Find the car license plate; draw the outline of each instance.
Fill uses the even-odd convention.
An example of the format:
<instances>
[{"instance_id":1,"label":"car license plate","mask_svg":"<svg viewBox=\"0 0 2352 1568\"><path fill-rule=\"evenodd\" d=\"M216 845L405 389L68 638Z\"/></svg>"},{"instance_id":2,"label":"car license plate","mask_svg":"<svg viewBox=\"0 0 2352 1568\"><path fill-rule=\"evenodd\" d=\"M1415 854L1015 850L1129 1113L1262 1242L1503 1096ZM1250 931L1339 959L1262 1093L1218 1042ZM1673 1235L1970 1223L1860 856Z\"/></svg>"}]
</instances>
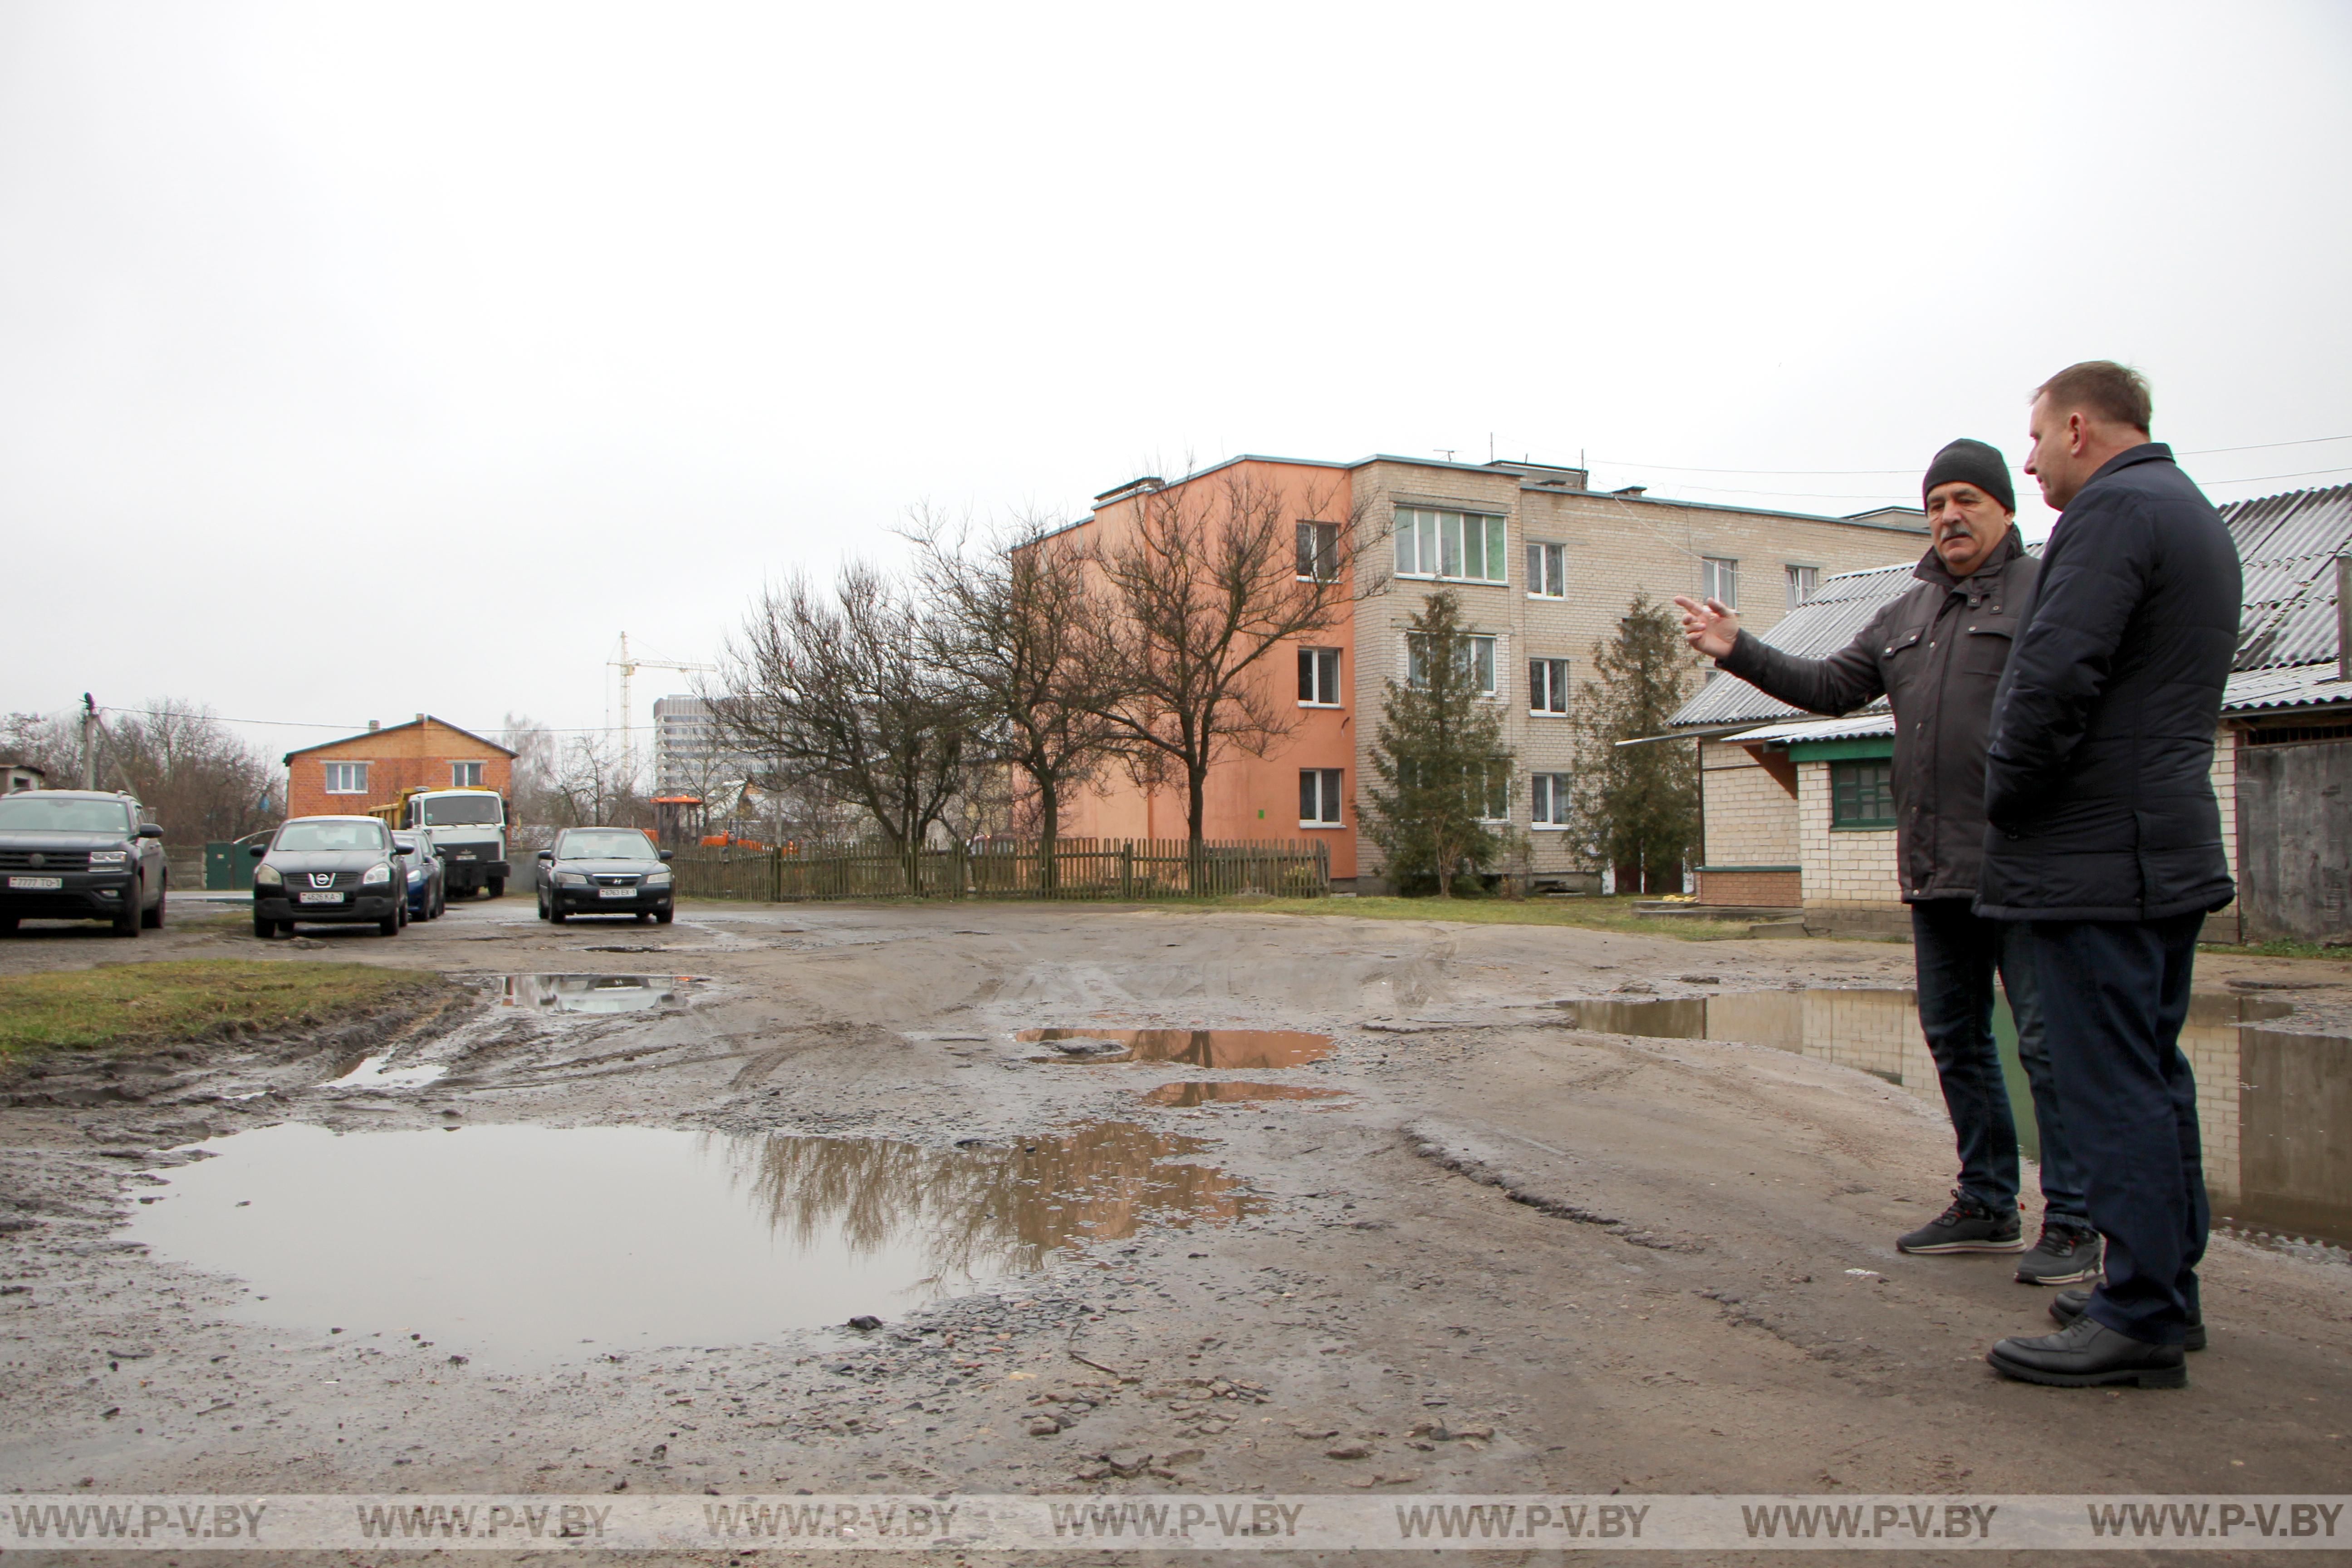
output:
<instances>
[{"instance_id":1,"label":"car license plate","mask_svg":"<svg viewBox=\"0 0 2352 1568\"><path fill-rule=\"evenodd\" d=\"M344 895L339 891L301 891L299 896L299 902L305 904L338 904L343 902Z\"/></svg>"},{"instance_id":2,"label":"car license plate","mask_svg":"<svg viewBox=\"0 0 2352 1568\"><path fill-rule=\"evenodd\" d=\"M636 895L637 889L632 887L607 887L599 889L599 897L604 899L620 899L632 898Z\"/></svg>"},{"instance_id":3,"label":"car license plate","mask_svg":"<svg viewBox=\"0 0 2352 1568\"><path fill-rule=\"evenodd\" d=\"M22 876L10 876L7 884L11 889L51 890L62 889L62 877Z\"/></svg>"}]
</instances>

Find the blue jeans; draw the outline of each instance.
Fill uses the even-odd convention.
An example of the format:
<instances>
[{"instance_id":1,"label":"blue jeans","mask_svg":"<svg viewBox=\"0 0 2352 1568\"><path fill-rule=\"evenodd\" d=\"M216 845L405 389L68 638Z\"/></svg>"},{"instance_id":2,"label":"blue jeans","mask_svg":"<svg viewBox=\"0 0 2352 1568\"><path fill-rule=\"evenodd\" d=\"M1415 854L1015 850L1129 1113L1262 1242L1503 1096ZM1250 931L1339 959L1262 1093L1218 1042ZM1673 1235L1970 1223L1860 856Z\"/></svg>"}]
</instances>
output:
<instances>
[{"instance_id":1,"label":"blue jeans","mask_svg":"<svg viewBox=\"0 0 2352 1568\"><path fill-rule=\"evenodd\" d=\"M2081 1172L2068 1143L2052 1071L2032 939L2028 926L1975 916L1968 900L1937 900L1912 904L1919 1018L1953 1124L1960 1162L1959 1190L1999 1214L2016 1209L2021 1184L2018 1139L1992 1024L1996 972L2010 1002L2039 1133L2044 1221L2088 1232L2092 1227Z\"/></svg>"},{"instance_id":2,"label":"blue jeans","mask_svg":"<svg viewBox=\"0 0 2352 1568\"><path fill-rule=\"evenodd\" d=\"M2089 1177L2090 1210L2106 1241L2105 1279L2088 1304L2088 1315L2133 1340L2178 1344L2201 1315L2196 1270L2206 1246L2210 1219L2193 1074L2178 1041L2189 1007L2195 945L2204 915L2195 912L2148 922L2064 921L2016 924L2035 942L2044 1010L2054 1029L2056 1079L2076 1151Z\"/></svg>"}]
</instances>

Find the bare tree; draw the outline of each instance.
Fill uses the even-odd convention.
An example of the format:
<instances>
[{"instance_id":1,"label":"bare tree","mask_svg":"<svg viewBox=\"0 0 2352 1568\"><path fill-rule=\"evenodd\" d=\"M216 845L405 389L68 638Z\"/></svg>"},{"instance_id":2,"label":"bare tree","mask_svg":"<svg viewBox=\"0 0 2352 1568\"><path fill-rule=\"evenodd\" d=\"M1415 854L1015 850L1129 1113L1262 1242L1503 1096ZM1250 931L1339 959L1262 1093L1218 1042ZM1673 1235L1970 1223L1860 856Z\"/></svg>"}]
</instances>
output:
<instances>
[{"instance_id":1,"label":"bare tree","mask_svg":"<svg viewBox=\"0 0 2352 1568\"><path fill-rule=\"evenodd\" d=\"M108 710L97 731L97 777L100 789L124 789L134 795L176 845L236 838L278 821L284 796L281 769L221 722L208 708L181 698L150 699L142 709ZM79 788L81 776L79 727L73 718L12 713L0 728L0 748L47 770L51 788Z\"/></svg>"},{"instance_id":2,"label":"bare tree","mask_svg":"<svg viewBox=\"0 0 2352 1568\"><path fill-rule=\"evenodd\" d=\"M971 716L969 692L929 658L922 618L906 594L868 565L845 567L830 596L797 576L781 589L767 588L723 653L719 689L708 694L723 745L762 760L757 784L782 793L801 781L864 813L898 854L919 848L932 825L941 820L962 780Z\"/></svg>"},{"instance_id":3,"label":"bare tree","mask_svg":"<svg viewBox=\"0 0 2352 1568\"><path fill-rule=\"evenodd\" d=\"M1010 826L1018 816L1029 816L1044 847L1040 877L1048 889L1055 884L1054 848L1068 794L1094 779L1126 743L1120 727L1106 715L1118 696L1102 639L1093 633L1087 552L1067 532L1053 536L1034 522L974 542L970 529L919 512L908 535L917 547L916 577L933 614L926 625L926 647L933 662L970 691L973 747L966 761L975 773L963 790L976 825Z\"/></svg>"},{"instance_id":4,"label":"bare tree","mask_svg":"<svg viewBox=\"0 0 2352 1568\"><path fill-rule=\"evenodd\" d=\"M1150 490L1136 498L1137 521L1124 539L1094 546L1092 558L1106 602L1087 621L1113 678L1101 714L1126 746L1139 784L1181 777L1186 793L1188 839L1202 841L1205 779L1213 762L1230 748L1263 756L1298 723L1298 711L1263 665L1287 643L1333 626L1349 605L1379 591L1386 577L1373 570L1371 547L1387 534L1370 526L1360 509L1340 510L1328 494L1294 498L1236 467L1213 481Z\"/></svg>"},{"instance_id":5,"label":"bare tree","mask_svg":"<svg viewBox=\"0 0 2352 1568\"><path fill-rule=\"evenodd\" d=\"M515 822L541 825L552 821L552 783L557 766L557 750L554 736L547 727L525 714L509 711L503 716L499 742L515 753L510 771L509 811Z\"/></svg>"},{"instance_id":6,"label":"bare tree","mask_svg":"<svg viewBox=\"0 0 2352 1568\"><path fill-rule=\"evenodd\" d=\"M546 784L545 819L550 826L651 826L650 809L637 792L624 748L607 733L593 731L575 735L559 752Z\"/></svg>"}]
</instances>

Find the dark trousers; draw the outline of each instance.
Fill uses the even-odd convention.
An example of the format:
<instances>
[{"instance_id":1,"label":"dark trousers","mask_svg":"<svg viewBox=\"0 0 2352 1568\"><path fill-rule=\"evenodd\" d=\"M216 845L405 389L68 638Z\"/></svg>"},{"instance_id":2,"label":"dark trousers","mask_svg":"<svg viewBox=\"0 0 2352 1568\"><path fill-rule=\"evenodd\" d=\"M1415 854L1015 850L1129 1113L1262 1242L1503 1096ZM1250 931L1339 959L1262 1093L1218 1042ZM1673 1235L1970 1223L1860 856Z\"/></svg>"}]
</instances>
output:
<instances>
[{"instance_id":1,"label":"dark trousers","mask_svg":"<svg viewBox=\"0 0 2352 1568\"><path fill-rule=\"evenodd\" d=\"M2210 1222L2192 1072L2177 1042L2189 1006L2195 944L2204 916L2195 912L2152 922L2055 921L2031 924L2060 1108L2085 1182L2091 1219L2106 1239L2105 1281L2091 1298L2088 1314L2117 1331L2144 1342L2179 1343L2200 1313L2195 1268L2205 1249Z\"/></svg>"},{"instance_id":2,"label":"dark trousers","mask_svg":"<svg viewBox=\"0 0 2352 1568\"><path fill-rule=\"evenodd\" d=\"M1959 1190L2001 1214L2016 1208L2020 1188L2019 1142L1992 1026L1995 973L2010 1001L2038 1127L2045 1222L2091 1229L2083 1182L2069 1143L2053 1079L2031 933L2025 926L1975 916L1968 900L1937 900L1912 904L1919 1016L1953 1124L1960 1163Z\"/></svg>"}]
</instances>

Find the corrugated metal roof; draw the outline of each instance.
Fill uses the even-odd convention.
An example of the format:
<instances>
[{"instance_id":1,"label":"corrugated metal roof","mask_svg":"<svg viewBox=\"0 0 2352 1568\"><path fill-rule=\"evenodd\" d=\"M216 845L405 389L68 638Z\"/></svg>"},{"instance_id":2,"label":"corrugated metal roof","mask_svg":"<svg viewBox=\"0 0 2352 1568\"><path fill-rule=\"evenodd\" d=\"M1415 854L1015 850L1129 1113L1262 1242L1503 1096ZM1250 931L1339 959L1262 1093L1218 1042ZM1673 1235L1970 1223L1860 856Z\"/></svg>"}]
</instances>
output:
<instances>
[{"instance_id":1,"label":"corrugated metal roof","mask_svg":"<svg viewBox=\"0 0 2352 1568\"><path fill-rule=\"evenodd\" d=\"M2352 485L2249 500L2222 508L2243 566L2245 579L2240 647L2232 668L2246 671L2332 661L2338 656L2335 557L2352 549Z\"/></svg>"},{"instance_id":2,"label":"corrugated metal roof","mask_svg":"<svg viewBox=\"0 0 2352 1568\"><path fill-rule=\"evenodd\" d=\"M2240 554L2244 577L2241 639L2225 708L2231 711L2346 700L2346 694L2297 695L2315 686L2330 687L2338 644L2334 557L2352 551L2352 485L2241 500L2220 509ZM1824 581L1814 595L1762 636L1766 643L1801 657L1822 658L1847 645L1882 605L1909 586L1914 563L1845 574ZM1717 675L1674 717L1673 728L1796 718L1801 711L1730 676ZM2245 674L2324 665L2327 681L2297 674L2275 686L2276 699L2255 696L2274 687L2239 679ZM1884 700L1862 712L1880 712Z\"/></svg>"},{"instance_id":3,"label":"corrugated metal roof","mask_svg":"<svg viewBox=\"0 0 2352 1568\"><path fill-rule=\"evenodd\" d=\"M1719 738L1727 743L1750 744L1891 736L1895 730L1892 713L1881 712L1853 714L1840 719L1802 721L1766 726Z\"/></svg>"},{"instance_id":4,"label":"corrugated metal roof","mask_svg":"<svg viewBox=\"0 0 2352 1568\"><path fill-rule=\"evenodd\" d=\"M2336 703L2352 703L2352 683L2337 679L2337 664L2333 660L2288 668L2266 669L2232 674L2225 688L2223 712L2239 712Z\"/></svg>"}]
</instances>

